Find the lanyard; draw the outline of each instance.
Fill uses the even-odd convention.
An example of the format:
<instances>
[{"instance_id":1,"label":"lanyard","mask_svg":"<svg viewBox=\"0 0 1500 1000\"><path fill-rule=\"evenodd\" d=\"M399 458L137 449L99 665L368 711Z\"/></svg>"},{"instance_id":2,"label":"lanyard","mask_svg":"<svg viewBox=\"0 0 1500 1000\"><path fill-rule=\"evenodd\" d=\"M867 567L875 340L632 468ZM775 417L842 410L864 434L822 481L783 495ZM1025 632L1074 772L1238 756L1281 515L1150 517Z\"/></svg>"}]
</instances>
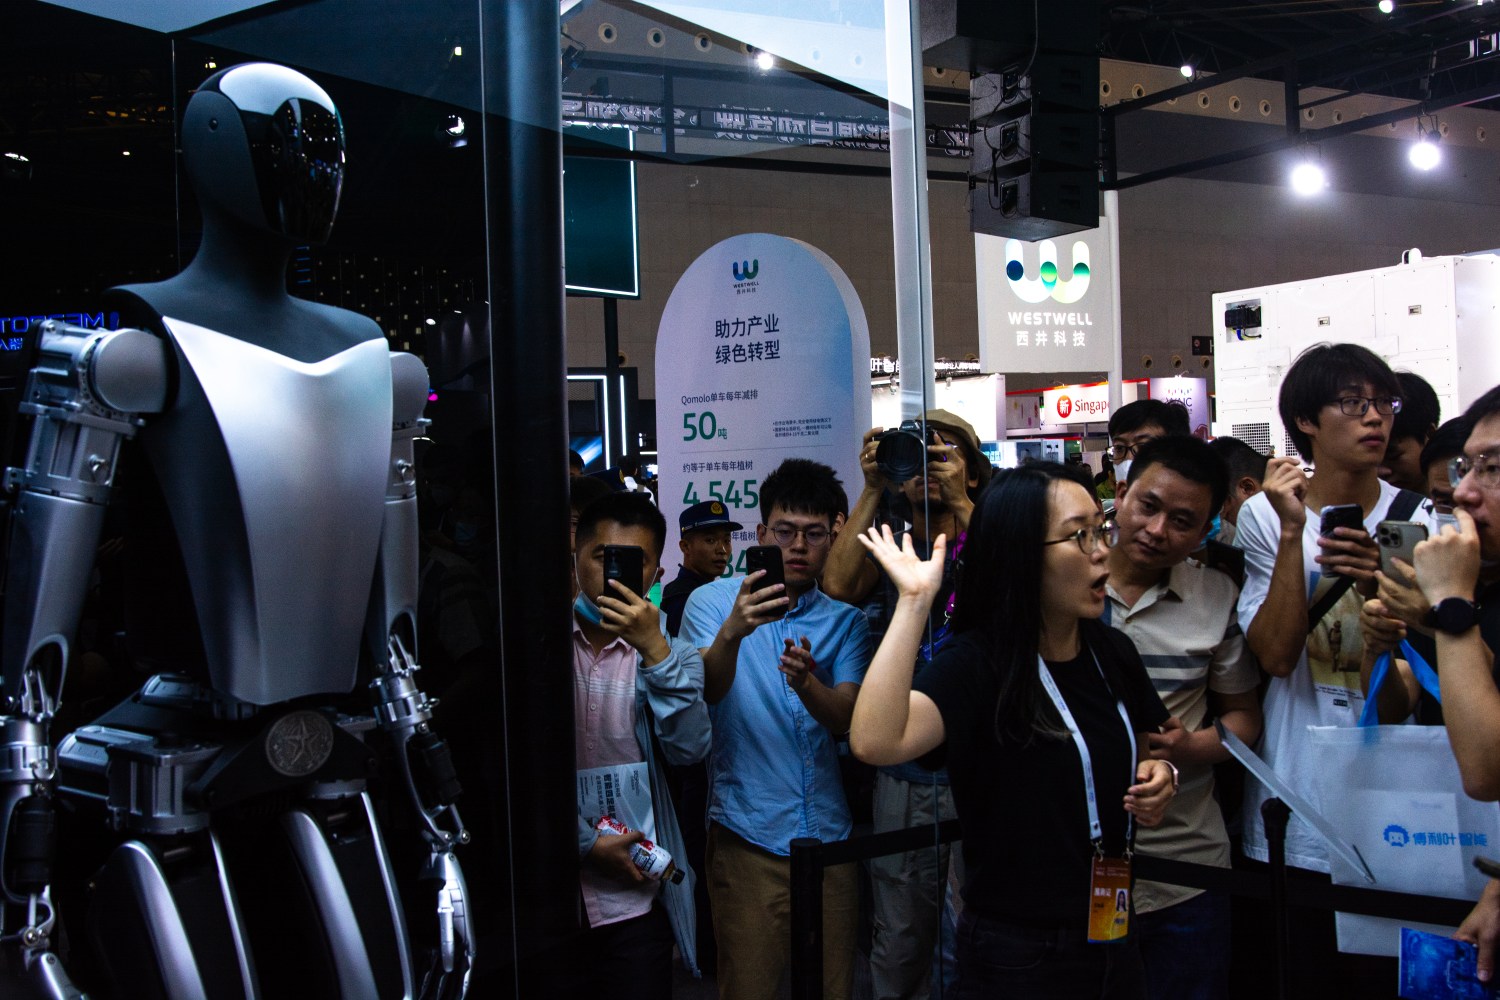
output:
<instances>
[{"instance_id":1,"label":"lanyard","mask_svg":"<svg viewBox=\"0 0 1500 1000\"><path fill-rule=\"evenodd\" d=\"M1102 840L1102 831L1096 799L1096 793L1090 752L1084 737L1045 663L1039 654L1038 667L1041 681L1074 741L1081 759L1086 795L1091 840L1098 849ZM1122 699L1116 698L1116 707L1125 725L1130 744L1130 753L1132 784L1137 750L1135 735ZM1133 818L1127 815L1126 840L1130 843L1133 827ZM1093 661L1108 689L1108 683L1095 655Z\"/></svg>"}]
</instances>

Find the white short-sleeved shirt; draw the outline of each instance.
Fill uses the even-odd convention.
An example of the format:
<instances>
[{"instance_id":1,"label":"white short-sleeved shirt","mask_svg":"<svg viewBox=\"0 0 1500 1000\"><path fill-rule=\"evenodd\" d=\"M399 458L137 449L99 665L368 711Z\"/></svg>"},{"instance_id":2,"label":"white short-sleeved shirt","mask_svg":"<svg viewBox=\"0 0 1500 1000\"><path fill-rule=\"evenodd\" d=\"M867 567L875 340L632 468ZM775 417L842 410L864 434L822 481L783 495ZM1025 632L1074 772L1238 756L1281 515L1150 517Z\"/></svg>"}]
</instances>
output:
<instances>
[{"instance_id":1,"label":"white short-sleeved shirt","mask_svg":"<svg viewBox=\"0 0 1500 1000\"><path fill-rule=\"evenodd\" d=\"M1319 763L1309 754L1308 726L1356 726L1364 702L1359 671L1363 649L1358 617L1364 599L1351 587L1311 634L1290 677L1272 677L1265 699L1261 756L1269 766L1316 807L1312 777ZM1236 544L1246 552L1246 577L1238 605L1239 624L1247 634L1267 596L1279 541L1280 521L1265 493L1258 493L1242 506L1238 516ZM1286 863L1302 869L1329 872L1327 850L1321 837L1294 814L1289 824L1286 845ZM1260 807L1271 793L1255 778L1247 779L1244 814L1244 851L1248 857L1264 861L1269 859ZM1314 559L1318 555L1319 517L1310 511L1303 533L1303 555L1309 606L1321 593L1322 573ZM1373 537L1400 490L1381 480L1379 498L1363 525ZM1306 612L1300 612L1295 620L1275 623L1277 627L1306 633ZM1429 514L1419 508L1410 518L1433 528Z\"/></svg>"}]
</instances>

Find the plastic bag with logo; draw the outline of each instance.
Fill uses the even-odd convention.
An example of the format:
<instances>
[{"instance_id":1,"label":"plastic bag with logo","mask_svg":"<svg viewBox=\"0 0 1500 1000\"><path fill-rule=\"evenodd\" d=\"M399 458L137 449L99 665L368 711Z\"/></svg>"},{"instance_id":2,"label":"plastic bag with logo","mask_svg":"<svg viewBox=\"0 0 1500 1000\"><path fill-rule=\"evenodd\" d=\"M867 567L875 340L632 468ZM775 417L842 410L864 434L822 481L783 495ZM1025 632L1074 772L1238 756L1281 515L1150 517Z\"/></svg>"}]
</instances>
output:
<instances>
[{"instance_id":1,"label":"plastic bag with logo","mask_svg":"<svg viewBox=\"0 0 1500 1000\"><path fill-rule=\"evenodd\" d=\"M1375 664L1365 711L1358 727L1310 727L1309 751L1319 761L1314 784L1314 804L1358 849L1382 889L1471 900L1478 897L1488 879L1472 867L1472 856L1500 851L1500 805L1473 801L1465 793L1445 728L1439 726L1374 725L1373 696L1390 671L1388 654ZM1398 955L1402 925L1448 936L1454 929L1339 912L1336 919L1340 951L1391 956ZM1438 698L1437 677L1414 649L1402 642L1401 652L1429 693ZM1362 874L1333 854L1332 874L1335 884L1368 885Z\"/></svg>"}]
</instances>

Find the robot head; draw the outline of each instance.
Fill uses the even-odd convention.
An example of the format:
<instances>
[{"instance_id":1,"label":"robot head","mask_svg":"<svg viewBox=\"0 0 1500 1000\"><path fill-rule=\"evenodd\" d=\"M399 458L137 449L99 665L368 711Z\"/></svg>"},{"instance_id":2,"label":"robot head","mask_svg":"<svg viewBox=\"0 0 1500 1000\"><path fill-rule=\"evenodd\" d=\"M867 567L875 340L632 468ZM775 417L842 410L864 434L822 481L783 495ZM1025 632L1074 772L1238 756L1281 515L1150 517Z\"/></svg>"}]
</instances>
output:
<instances>
[{"instance_id":1,"label":"robot head","mask_svg":"<svg viewBox=\"0 0 1500 1000\"><path fill-rule=\"evenodd\" d=\"M337 211L345 168L343 124L329 94L306 76L288 68L270 63L247 63L218 72L195 90L184 115L182 141L186 169L206 213L223 212L253 229L296 243L322 243L328 238Z\"/></svg>"}]
</instances>

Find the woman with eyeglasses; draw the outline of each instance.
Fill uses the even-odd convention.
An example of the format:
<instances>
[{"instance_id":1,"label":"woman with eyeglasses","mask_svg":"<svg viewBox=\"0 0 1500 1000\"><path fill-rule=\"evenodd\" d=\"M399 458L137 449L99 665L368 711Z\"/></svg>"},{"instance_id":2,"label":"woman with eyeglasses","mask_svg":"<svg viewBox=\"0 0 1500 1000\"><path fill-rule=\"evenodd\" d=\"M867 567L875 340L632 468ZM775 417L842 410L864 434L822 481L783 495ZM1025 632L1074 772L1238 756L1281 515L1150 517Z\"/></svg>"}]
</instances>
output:
<instances>
[{"instance_id":1,"label":"woman with eyeglasses","mask_svg":"<svg viewBox=\"0 0 1500 1000\"><path fill-rule=\"evenodd\" d=\"M1060 464L1034 463L998 474L980 498L960 550L952 637L913 687L913 667L947 552L941 535L927 561L906 545L898 548L889 530L860 537L897 586L899 601L855 705L850 742L857 757L876 765L916 760L948 767L963 833L964 905L957 941L959 998L1141 998L1146 995L1139 953L1118 894L1133 888L1129 865L1134 827L1159 823L1176 787L1172 765L1145 757L1146 737L1168 717L1130 640L1098 621L1106 605L1107 551L1116 536L1087 489Z\"/></svg>"}]
</instances>

